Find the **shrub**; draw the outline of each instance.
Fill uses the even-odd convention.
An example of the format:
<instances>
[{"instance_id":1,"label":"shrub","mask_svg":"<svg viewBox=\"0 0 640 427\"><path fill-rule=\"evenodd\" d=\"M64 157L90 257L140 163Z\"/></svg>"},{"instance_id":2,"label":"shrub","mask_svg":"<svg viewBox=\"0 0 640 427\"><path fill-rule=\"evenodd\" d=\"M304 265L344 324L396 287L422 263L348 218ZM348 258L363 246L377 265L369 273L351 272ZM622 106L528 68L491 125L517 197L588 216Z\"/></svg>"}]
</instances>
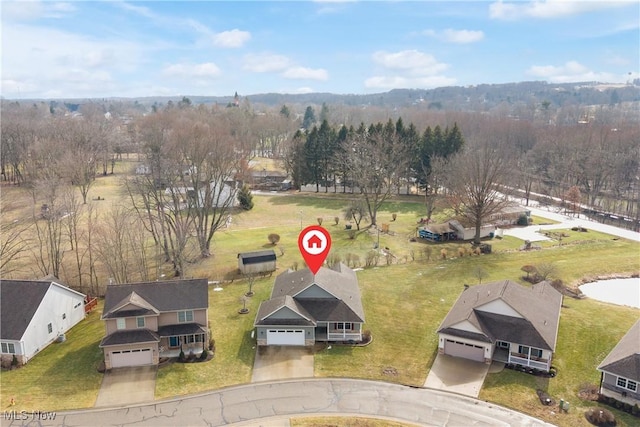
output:
<instances>
[{"instance_id":1,"label":"shrub","mask_svg":"<svg viewBox=\"0 0 640 427\"><path fill-rule=\"evenodd\" d=\"M428 262L431 258L433 250L432 247L428 246L425 246L423 250L424 257L425 257Z\"/></svg>"},{"instance_id":2,"label":"shrub","mask_svg":"<svg viewBox=\"0 0 640 427\"><path fill-rule=\"evenodd\" d=\"M397 213L392 213L392 221L396 221L397 217Z\"/></svg>"},{"instance_id":3,"label":"shrub","mask_svg":"<svg viewBox=\"0 0 640 427\"><path fill-rule=\"evenodd\" d=\"M347 230L347 231L349 239L355 239L356 235L356 230L350 229Z\"/></svg>"},{"instance_id":4,"label":"shrub","mask_svg":"<svg viewBox=\"0 0 640 427\"><path fill-rule=\"evenodd\" d=\"M178 359L182 362L184 362L186 360L184 351L182 349L179 354L179 355Z\"/></svg>"},{"instance_id":5,"label":"shrub","mask_svg":"<svg viewBox=\"0 0 640 427\"><path fill-rule=\"evenodd\" d=\"M371 341L371 331L369 330L364 330L362 336L362 342L366 342L364 343Z\"/></svg>"},{"instance_id":6,"label":"shrub","mask_svg":"<svg viewBox=\"0 0 640 427\"><path fill-rule=\"evenodd\" d=\"M272 245L276 245L279 241L280 240L280 236L279 235L275 233L272 233L268 235L268 239L269 241Z\"/></svg>"},{"instance_id":7,"label":"shrub","mask_svg":"<svg viewBox=\"0 0 640 427\"><path fill-rule=\"evenodd\" d=\"M464 247L459 247L457 248L458 256L462 258L465 255L466 251Z\"/></svg>"},{"instance_id":8,"label":"shrub","mask_svg":"<svg viewBox=\"0 0 640 427\"><path fill-rule=\"evenodd\" d=\"M374 250L370 250L366 255L365 262L365 266L368 267L376 266L378 264L379 256L379 255L378 251Z\"/></svg>"},{"instance_id":9,"label":"shrub","mask_svg":"<svg viewBox=\"0 0 640 427\"><path fill-rule=\"evenodd\" d=\"M317 219L318 225L320 225L321 227L323 220L323 218L322 217L318 217Z\"/></svg>"},{"instance_id":10,"label":"shrub","mask_svg":"<svg viewBox=\"0 0 640 427\"><path fill-rule=\"evenodd\" d=\"M252 198L253 197L249 188L247 185L243 185L243 186L238 193L237 197L240 207L244 210L251 210L254 205Z\"/></svg>"},{"instance_id":11,"label":"shrub","mask_svg":"<svg viewBox=\"0 0 640 427\"><path fill-rule=\"evenodd\" d=\"M632 407L631 411L632 415L637 416L637 417L640 416L640 408L637 403Z\"/></svg>"},{"instance_id":12,"label":"shrub","mask_svg":"<svg viewBox=\"0 0 640 427\"><path fill-rule=\"evenodd\" d=\"M446 249L442 249L440 252L441 258L443 259L447 259L447 256L448 254Z\"/></svg>"},{"instance_id":13,"label":"shrub","mask_svg":"<svg viewBox=\"0 0 640 427\"><path fill-rule=\"evenodd\" d=\"M327 257L327 265L331 267L332 266L341 262L342 260L342 258L340 254L331 252Z\"/></svg>"},{"instance_id":14,"label":"shrub","mask_svg":"<svg viewBox=\"0 0 640 427\"><path fill-rule=\"evenodd\" d=\"M215 353L216 348L215 345L215 340L212 336L209 340L209 350Z\"/></svg>"},{"instance_id":15,"label":"shrub","mask_svg":"<svg viewBox=\"0 0 640 427\"><path fill-rule=\"evenodd\" d=\"M341 219L337 216L335 216L334 219L335 225L338 225L340 220Z\"/></svg>"},{"instance_id":16,"label":"shrub","mask_svg":"<svg viewBox=\"0 0 640 427\"><path fill-rule=\"evenodd\" d=\"M585 418L591 423L598 426L612 426L616 424L615 417L612 412L604 408L595 407L588 409L585 413Z\"/></svg>"},{"instance_id":17,"label":"shrub","mask_svg":"<svg viewBox=\"0 0 640 427\"><path fill-rule=\"evenodd\" d=\"M199 357L201 361L205 361L208 357L208 352L207 350L203 350Z\"/></svg>"}]
</instances>

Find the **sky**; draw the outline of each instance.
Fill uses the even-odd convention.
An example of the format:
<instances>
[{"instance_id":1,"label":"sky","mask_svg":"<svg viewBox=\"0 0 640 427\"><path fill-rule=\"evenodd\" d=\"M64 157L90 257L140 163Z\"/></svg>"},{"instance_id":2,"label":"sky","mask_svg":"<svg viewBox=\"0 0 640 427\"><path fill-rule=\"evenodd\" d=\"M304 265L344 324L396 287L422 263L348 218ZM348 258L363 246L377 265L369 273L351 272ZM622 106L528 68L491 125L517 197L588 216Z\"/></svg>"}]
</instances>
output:
<instances>
[{"instance_id":1,"label":"sky","mask_svg":"<svg viewBox=\"0 0 640 427\"><path fill-rule=\"evenodd\" d=\"M6 99L139 97L150 96L231 96L235 94L329 92L339 94L381 93L397 88L430 89L445 86L462 86L533 81L560 83L591 81L624 83L640 76L640 2L636 0L616 1L576 1L554 0L518 1L255 1L1 1L1 96Z\"/></svg>"}]
</instances>

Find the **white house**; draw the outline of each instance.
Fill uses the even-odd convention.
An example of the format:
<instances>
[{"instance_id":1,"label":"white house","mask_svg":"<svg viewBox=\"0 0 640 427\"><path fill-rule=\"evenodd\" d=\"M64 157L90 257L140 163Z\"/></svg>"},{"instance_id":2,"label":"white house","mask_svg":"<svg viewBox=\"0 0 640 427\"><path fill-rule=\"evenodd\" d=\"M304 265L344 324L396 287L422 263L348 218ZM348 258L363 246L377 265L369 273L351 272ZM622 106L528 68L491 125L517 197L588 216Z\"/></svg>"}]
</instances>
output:
<instances>
[{"instance_id":1,"label":"white house","mask_svg":"<svg viewBox=\"0 0 640 427\"><path fill-rule=\"evenodd\" d=\"M0 316L0 356L4 362L12 360L14 354L20 363L24 364L36 354L85 318L85 295L71 289L53 280L0 280L1 311Z\"/></svg>"},{"instance_id":2,"label":"white house","mask_svg":"<svg viewBox=\"0 0 640 427\"><path fill-rule=\"evenodd\" d=\"M213 181L209 185L208 190L205 185L198 191L198 205L203 207L206 205L213 207L232 207L238 205L237 194L237 182L226 182L222 183ZM185 208L187 207L190 199L194 201L196 190L192 187L169 187L165 190L165 194L170 195L180 196Z\"/></svg>"}]
</instances>

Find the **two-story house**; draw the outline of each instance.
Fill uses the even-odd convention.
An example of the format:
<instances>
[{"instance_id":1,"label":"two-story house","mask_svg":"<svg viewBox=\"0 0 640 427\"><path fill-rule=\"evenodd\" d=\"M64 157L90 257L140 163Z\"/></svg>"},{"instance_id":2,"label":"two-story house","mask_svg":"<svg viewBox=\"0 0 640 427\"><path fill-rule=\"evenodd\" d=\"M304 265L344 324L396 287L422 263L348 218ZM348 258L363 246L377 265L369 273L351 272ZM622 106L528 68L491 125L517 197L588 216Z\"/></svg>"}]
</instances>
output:
<instances>
[{"instance_id":1,"label":"two-story house","mask_svg":"<svg viewBox=\"0 0 640 427\"><path fill-rule=\"evenodd\" d=\"M102 319L105 323L106 333L100 344L104 352L106 369L121 367L158 364L161 357L177 357L181 351L186 355L193 354L198 355L207 349L209 335L208 326L208 284L206 278L185 280L109 285L106 291Z\"/></svg>"},{"instance_id":2,"label":"two-story house","mask_svg":"<svg viewBox=\"0 0 640 427\"><path fill-rule=\"evenodd\" d=\"M355 271L340 263L330 268L322 267L314 274L307 268L297 271L289 270L277 276L270 299L261 303L254 324L257 334L257 345L269 345L313 346L316 341L332 341L336 342L351 341L362 342L362 326L365 320L359 287Z\"/></svg>"}]
</instances>

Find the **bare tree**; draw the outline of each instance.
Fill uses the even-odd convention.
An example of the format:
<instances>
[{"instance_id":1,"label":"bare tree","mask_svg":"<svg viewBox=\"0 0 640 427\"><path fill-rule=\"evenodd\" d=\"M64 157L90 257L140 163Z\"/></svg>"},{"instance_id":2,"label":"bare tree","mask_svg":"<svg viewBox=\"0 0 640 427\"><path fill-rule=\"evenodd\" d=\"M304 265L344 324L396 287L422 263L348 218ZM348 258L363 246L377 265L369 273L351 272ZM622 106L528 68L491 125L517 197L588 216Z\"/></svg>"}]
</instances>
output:
<instances>
[{"instance_id":1,"label":"bare tree","mask_svg":"<svg viewBox=\"0 0 640 427\"><path fill-rule=\"evenodd\" d=\"M27 253L30 242L28 231L31 225L28 221L15 219L14 221L8 221L4 220L0 221L0 277L4 277L17 270L17 262ZM4 200L0 203L0 216L5 217L5 214L13 208L12 203Z\"/></svg>"},{"instance_id":2,"label":"bare tree","mask_svg":"<svg viewBox=\"0 0 640 427\"><path fill-rule=\"evenodd\" d=\"M470 147L454 159L446 182L449 194L449 202L456 213L468 219L475 227L474 243L479 244L482 225L487 218L499 212L508 204L508 200L501 191L502 184L507 178L510 166L508 158L509 149L484 139L479 142L475 147Z\"/></svg>"},{"instance_id":3,"label":"bare tree","mask_svg":"<svg viewBox=\"0 0 640 427\"><path fill-rule=\"evenodd\" d=\"M367 218L367 210L362 201L357 199L353 199L350 203L343 211L344 218L349 221L353 221L356 225L356 229L360 231L360 224L362 220Z\"/></svg>"}]
</instances>

